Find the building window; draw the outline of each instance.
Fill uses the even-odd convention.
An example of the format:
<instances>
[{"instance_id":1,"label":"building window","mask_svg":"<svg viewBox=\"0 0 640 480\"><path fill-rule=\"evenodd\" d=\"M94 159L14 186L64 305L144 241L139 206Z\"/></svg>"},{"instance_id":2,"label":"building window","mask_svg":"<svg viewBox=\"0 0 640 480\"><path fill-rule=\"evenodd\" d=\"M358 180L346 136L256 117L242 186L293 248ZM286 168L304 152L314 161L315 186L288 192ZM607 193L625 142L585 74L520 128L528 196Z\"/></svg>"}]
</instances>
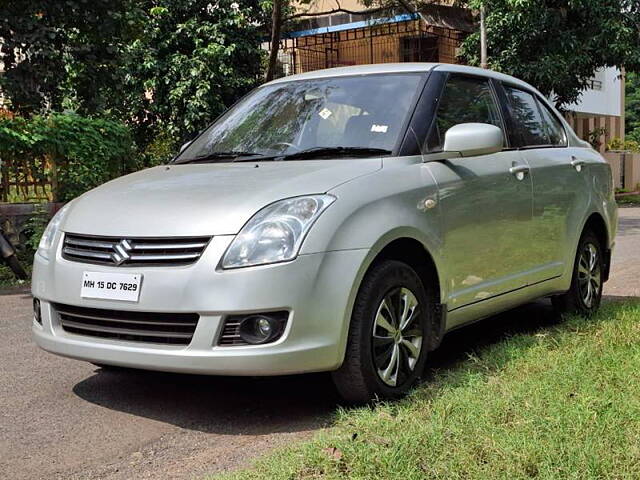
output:
<instances>
[{"instance_id":1,"label":"building window","mask_svg":"<svg viewBox=\"0 0 640 480\"><path fill-rule=\"evenodd\" d=\"M592 90L601 91L603 88L603 82L594 78L591 78L587 83L587 88L591 89Z\"/></svg>"}]
</instances>

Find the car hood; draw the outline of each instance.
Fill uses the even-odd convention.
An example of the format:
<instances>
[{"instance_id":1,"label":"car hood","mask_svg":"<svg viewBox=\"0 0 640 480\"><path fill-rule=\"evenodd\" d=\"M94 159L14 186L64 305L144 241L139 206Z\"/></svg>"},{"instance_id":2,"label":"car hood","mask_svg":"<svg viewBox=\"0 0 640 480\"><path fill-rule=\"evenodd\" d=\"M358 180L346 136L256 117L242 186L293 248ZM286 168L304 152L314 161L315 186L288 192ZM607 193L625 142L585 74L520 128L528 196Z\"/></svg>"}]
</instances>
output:
<instances>
[{"instance_id":1,"label":"car hood","mask_svg":"<svg viewBox=\"0 0 640 480\"><path fill-rule=\"evenodd\" d=\"M381 159L366 159L224 163L159 166L113 180L85 194L73 201L62 223L62 230L67 232L109 236L194 236L234 234L261 208L280 199L307 194L324 193L345 182L380 169L382 165Z\"/></svg>"}]
</instances>

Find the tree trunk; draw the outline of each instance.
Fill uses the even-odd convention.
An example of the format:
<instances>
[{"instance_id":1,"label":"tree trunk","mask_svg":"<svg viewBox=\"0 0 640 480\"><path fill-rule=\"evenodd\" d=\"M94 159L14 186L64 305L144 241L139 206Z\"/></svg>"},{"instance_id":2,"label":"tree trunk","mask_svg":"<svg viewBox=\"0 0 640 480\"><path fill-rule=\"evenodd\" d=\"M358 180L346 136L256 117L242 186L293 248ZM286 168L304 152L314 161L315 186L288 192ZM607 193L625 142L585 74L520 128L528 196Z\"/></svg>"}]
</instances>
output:
<instances>
[{"instance_id":1,"label":"tree trunk","mask_svg":"<svg viewBox=\"0 0 640 480\"><path fill-rule=\"evenodd\" d=\"M487 34L485 18L486 18L486 13L484 4L482 4L480 8L480 36L481 50L480 54L481 62L481 68L486 69L488 68L487 51Z\"/></svg>"},{"instance_id":2,"label":"tree trunk","mask_svg":"<svg viewBox=\"0 0 640 480\"><path fill-rule=\"evenodd\" d=\"M277 65L277 60L280 43L282 20L282 4L283 0L273 0L272 21L271 38L271 42L268 66L265 77L266 82L274 78Z\"/></svg>"}]
</instances>

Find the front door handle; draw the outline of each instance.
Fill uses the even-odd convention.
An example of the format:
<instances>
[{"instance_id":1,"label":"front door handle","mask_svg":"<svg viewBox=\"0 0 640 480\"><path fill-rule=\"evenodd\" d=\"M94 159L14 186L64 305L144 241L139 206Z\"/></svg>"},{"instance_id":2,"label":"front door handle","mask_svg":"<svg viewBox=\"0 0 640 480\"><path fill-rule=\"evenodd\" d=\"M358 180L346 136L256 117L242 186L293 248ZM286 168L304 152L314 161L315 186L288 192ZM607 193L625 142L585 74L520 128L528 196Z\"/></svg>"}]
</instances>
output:
<instances>
[{"instance_id":1,"label":"front door handle","mask_svg":"<svg viewBox=\"0 0 640 480\"><path fill-rule=\"evenodd\" d=\"M530 167L527 165L513 165L509 170L510 173L515 176L518 180L524 180L526 173L527 175L530 171Z\"/></svg>"},{"instance_id":2,"label":"front door handle","mask_svg":"<svg viewBox=\"0 0 640 480\"><path fill-rule=\"evenodd\" d=\"M570 164L577 172L581 172L582 169L585 164L585 162L573 156L571 161Z\"/></svg>"}]
</instances>

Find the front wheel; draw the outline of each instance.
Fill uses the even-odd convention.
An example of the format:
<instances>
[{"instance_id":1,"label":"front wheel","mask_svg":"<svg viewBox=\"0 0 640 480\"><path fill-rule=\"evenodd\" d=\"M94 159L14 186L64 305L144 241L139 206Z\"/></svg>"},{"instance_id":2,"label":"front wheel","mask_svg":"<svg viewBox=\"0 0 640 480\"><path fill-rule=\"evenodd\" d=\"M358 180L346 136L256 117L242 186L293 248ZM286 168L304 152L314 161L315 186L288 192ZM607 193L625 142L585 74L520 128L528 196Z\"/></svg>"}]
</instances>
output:
<instances>
[{"instance_id":1,"label":"front wheel","mask_svg":"<svg viewBox=\"0 0 640 480\"><path fill-rule=\"evenodd\" d=\"M365 277L358 293L352 316L344 363L341 368L332 374L335 385L343 398L351 403L365 403L375 399L396 398L407 392L417 381L422 373L427 354L429 325L435 304L430 301L426 290L416 272L404 263L396 261L383 261L372 268Z\"/></svg>"},{"instance_id":2,"label":"front wheel","mask_svg":"<svg viewBox=\"0 0 640 480\"><path fill-rule=\"evenodd\" d=\"M604 269L603 248L600 242L593 232L587 230L581 237L575 259L571 287L566 293L552 298L552 302L555 308L561 315L574 313L579 315L588 316L596 312L600 306L603 287L603 275Z\"/></svg>"}]
</instances>

